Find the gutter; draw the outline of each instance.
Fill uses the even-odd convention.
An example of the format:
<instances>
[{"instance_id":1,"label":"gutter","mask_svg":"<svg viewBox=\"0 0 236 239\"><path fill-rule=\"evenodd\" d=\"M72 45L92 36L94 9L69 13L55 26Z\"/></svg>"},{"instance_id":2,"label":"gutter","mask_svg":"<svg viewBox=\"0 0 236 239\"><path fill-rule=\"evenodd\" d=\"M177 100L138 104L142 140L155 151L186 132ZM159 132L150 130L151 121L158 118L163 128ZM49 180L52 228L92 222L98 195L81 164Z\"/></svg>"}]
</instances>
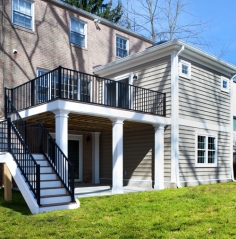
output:
<instances>
[{"instance_id":1,"label":"gutter","mask_svg":"<svg viewBox=\"0 0 236 239\"><path fill-rule=\"evenodd\" d=\"M4 19L5 7L5 0L2 0L2 19L1 23L2 27L1 45L2 51L2 93L4 96L4 78L5 74L4 70L5 60L5 52L4 48L5 34L4 23L5 23Z\"/></svg>"},{"instance_id":2,"label":"gutter","mask_svg":"<svg viewBox=\"0 0 236 239\"><path fill-rule=\"evenodd\" d=\"M233 88L233 86L231 86L230 97L230 118L231 116L230 123L231 130L230 133L231 131L230 138L230 163L231 173L231 177L233 182L236 182L236 180L234 178L233 160L233 102L234 104L233 100L235 96L236 98L236 93ZM236 74L234 74L231 78L231 84L235 84L233 82L233 80L236 76Z\"/></svg>"},{"instance_id":3,"label":"gutter","mask_svg":"<svg viewBox=\"0 0 236 239\"><path fill-rule=\"evenodd\" d=\"M131 30L124 28L120 26L119 25L107 20L96 15L88 12L77 7L71 5L60 0L48 0L48 2L55 4L72 11L84 16L91 19L96 19L100 20L100 23L111 27L128 34L139 38L149 43L153 44L156 43L152 40Z\"/></svg>"}]
</instances>

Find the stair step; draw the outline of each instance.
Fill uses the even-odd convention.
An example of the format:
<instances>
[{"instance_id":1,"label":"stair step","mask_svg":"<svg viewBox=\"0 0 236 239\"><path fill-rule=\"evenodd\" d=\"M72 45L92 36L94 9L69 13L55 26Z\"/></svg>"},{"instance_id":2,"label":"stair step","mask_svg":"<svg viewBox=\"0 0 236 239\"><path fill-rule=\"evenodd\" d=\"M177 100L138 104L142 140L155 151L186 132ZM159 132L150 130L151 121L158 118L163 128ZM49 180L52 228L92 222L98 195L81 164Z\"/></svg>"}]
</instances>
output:
<instances>
[{"instance_id":1,"label":"stair step","mask_svg":"<svg viewBox=\"0 0 236 239\"><path fill-rule=\"evenodd\" d=\"M40 200L41 205L49 204L62 203L67 203L71 202L71 196L65 195L63 196L54 196L42 197Z\"/></svg>"},{"instance_id":2,"label":"stair step","mask_svg":"<svg viewBox=\"0 0 236 239\"><path fill-rule=\"evenodd\" d=\"M40 193L41 197L46 196L58 195L65 194L67 193L66 189L62 187L53 187L51 188L45 188L40 190Z\"/></svg>"},{"instance_id":3,"label":"stair step","mask_svg":"<svg viewBox=\"0 0 236 239\"><path fill-rule=\"evenodd\" d=\"M61 182L58 180L41 180L40 183L40 187L43 188L60 187L61 186Z\"/></svg>"},{"instance_id":4,"label":"stair step","mask_svg":"<svg viewBox=\"0 0 236 239\"><path fill-rule=\"evenodd\" d=\"M41 167L40 168L40 173L52 173L53 171L51 167L47 166L43 166Z\"/></svg>"},{"instance_id":5,"label":"stair step","mask_svg":"<svg viewBox=\"0 0 236 239\"><path fill-rule=\"evenodd\" d=\"M45 180L57 180L57 175L54 173L43 173L45 174L40 174L40 178L42 181Z\"/></svg>"},{"instance_id":6,"label":"stair step","mask_svg":"<svg viewBox=\"0 0 236 239\"><path fill-rule=\"evenodd\" d=\"M32 154L35 160L44 160L45 159L43 154Z\"/></svg>"},{"instance_id":7,"label":"stair step","mask_svg":"<svg viewBox=\"0 0 236 239\"><path fill-rule=\"evenodd\" d=\"M49 212L53 210L58 210L71 209L75 209L79 207L79 204L76 202L71 202L67 203L59 203L49 204L45 204L39 207L39 209L41 213L44 212Z\"/></svg>"},{"instance_id":8,"label":"stair step","mask_svg":"<svg viewBox=\"0 0 236 239\"><path fill-rule=\"evenodd\" d=\"M45 167L49 166L49 163L45 160L36 160L36 161L40 166L44 166Z\"/></svg>"}]
</instances>

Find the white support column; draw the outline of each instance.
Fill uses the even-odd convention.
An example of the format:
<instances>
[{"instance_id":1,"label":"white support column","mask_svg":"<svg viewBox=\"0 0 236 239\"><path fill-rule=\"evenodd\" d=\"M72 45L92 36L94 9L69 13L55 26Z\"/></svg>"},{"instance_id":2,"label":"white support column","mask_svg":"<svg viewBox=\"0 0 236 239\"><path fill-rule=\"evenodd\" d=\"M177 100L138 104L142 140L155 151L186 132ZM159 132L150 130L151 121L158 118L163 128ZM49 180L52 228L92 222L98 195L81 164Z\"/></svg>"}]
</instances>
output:
<instances>
[{"instance_id":1,"label":"white support column","mask_svg":"<svg viewBox=\"0 0 236 239\"><path fill-rule=\"evenodd\" d=\"M112 135L112 158L113 162L112 175L112 192L115 193L123 193L123 120L121 119L115 119L117 120L113 120Z\"/></svg>"},{"instance_id":2,"label":"white support column","mask_svg":"<svg viewBox=\"0 0 236 239\"><path fill-rule=\"evenodd\" d=\"M55 134L56 142L66 156L68 156L68 114L70 113L69 111L61 110L57 110L52 112L55 114Z\"/></svg>"},{"instance_id":3,"label":"white support column","mask_svg":"<svg viewBox=\"0 0 236 239\"><path fill-rule=\"evenodd\" d=\"M154 182L154 189L155 189L159 190L164 189L164 126L160 125L158 126L154 126L155 128L155 145L154 149L155 153L154 156L154 171L155 175Z\"/></svg>"},{"instance_id":4,"label":"white support column","mask_svg":"<svg viewBox=\"0 0 236 239\"><path fill-rule=\"evenodd\" d=\"M99 140L100 132L92 132L92 183L97 184L101 183L100 182L99 171Z\"/></svg>"}]
</instances>

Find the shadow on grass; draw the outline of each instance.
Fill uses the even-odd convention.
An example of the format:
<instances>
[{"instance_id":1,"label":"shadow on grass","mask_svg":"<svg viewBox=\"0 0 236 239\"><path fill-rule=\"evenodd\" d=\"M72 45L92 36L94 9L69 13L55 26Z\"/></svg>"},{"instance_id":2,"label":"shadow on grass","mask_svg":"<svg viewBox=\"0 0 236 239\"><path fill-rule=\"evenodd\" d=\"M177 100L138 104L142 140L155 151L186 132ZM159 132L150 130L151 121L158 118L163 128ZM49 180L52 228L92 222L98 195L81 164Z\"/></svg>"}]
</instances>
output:
<instances>
[{"instance_id":1,"label":"shadow on grass","mask_svg":"<svg viewBox=\"0 0 236 239\"><path fill-rule=\"evenodd\" d=\"M10 201L5 201L4 198L4 188L0 189L0 208L2 207L3 208L7 208L13 211L21 213L23 215L32 215L22 195L19 191L15 190L12 191L12 200ZM2 210L0 209L0 210L1 212Z\"/></svg>"}]
</instances>

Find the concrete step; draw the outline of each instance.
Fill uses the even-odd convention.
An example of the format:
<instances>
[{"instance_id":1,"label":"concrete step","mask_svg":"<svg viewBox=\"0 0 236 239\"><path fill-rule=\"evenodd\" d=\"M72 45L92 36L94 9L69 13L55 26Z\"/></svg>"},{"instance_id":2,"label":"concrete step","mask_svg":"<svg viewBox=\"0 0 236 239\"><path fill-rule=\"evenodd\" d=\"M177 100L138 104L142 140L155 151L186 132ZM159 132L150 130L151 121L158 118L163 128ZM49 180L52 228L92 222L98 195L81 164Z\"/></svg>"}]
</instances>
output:
<instances>
[{"instance_id":1,"label":"concrete step","mask_svg":"<svg viewBox=\"0 0 236 239\"><path fill-rule=\"evenodd\" d=\"M67 192L65 188L61 187L54 187L52 188L45 188L40 190L40 195L43 196L48 196L57 195L66 194Z\"/></svg>"},{"instance_id":2,"label":"concrete step","mask_svg":"<svg viewBox=\"0 0 236 239\"><path fill-rule=\"evenodd\" d=\"M46 204L64 203L68 203L71 202L71 196L67 195L58 195L56 196L51 196L41 197L40 202L42 206Z\"/></svg>"},{"instance_id":3,"label":"concrete step","mask_svg":"<svg viewBox=\"0 0 236 239\"><path fill-rule=\"evenodd\" d=\"M44 181L40 181L40 187L43 188L48 188L57 187L61 187L61 182L58 180L46 180Z\"/></svg>"}]
</instances>

